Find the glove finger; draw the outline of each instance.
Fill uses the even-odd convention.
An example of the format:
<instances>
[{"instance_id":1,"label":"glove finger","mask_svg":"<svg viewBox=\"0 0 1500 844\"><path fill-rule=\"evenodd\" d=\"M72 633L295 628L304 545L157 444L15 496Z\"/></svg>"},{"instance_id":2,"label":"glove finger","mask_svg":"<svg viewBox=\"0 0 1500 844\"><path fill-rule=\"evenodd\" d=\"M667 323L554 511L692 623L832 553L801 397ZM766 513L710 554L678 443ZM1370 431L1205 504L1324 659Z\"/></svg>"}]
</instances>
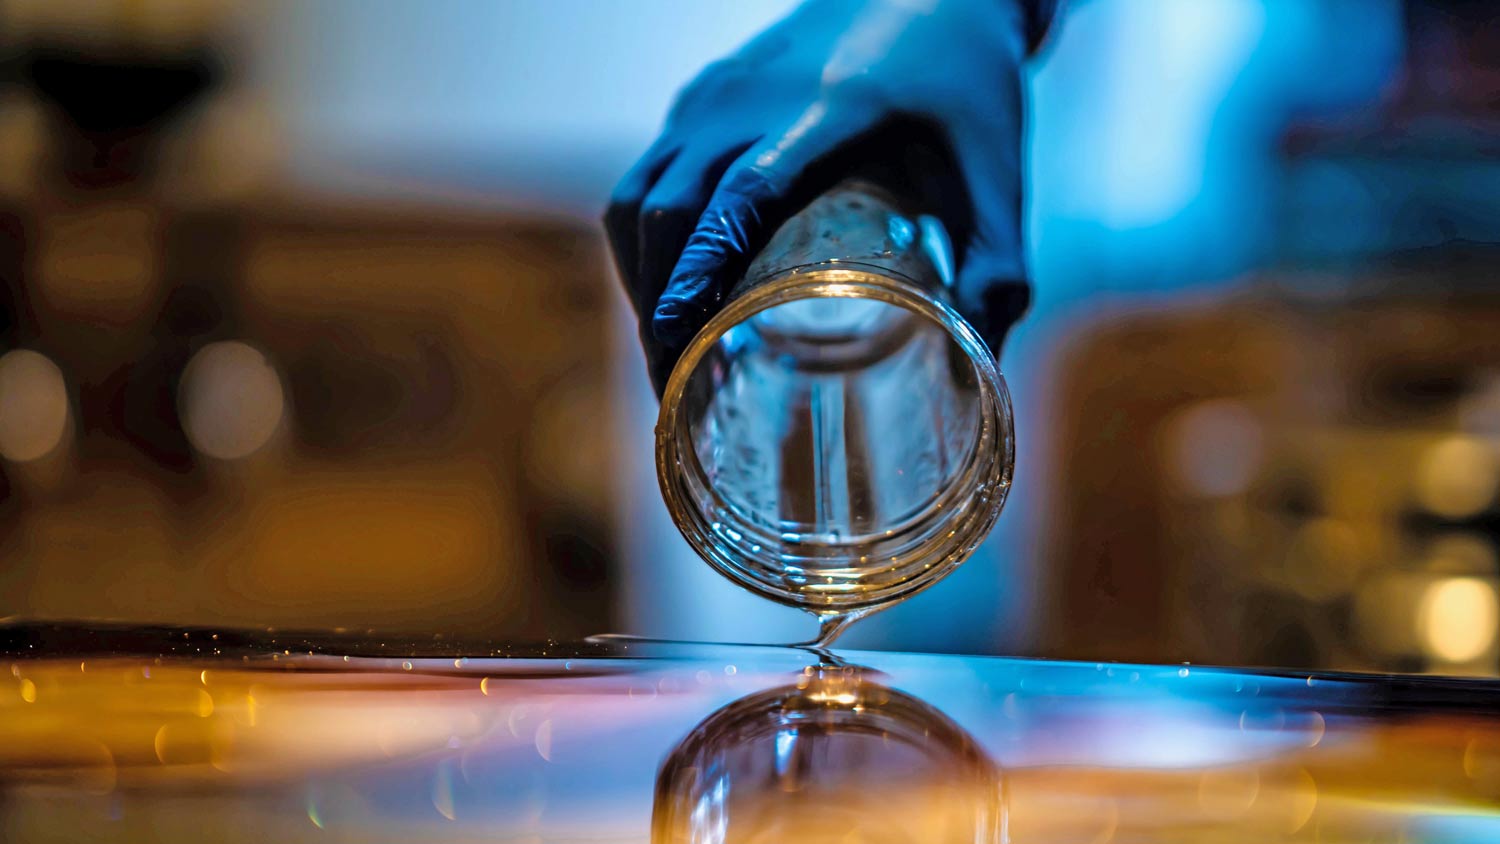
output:
<instances>
[{"instance_id":1,"label":"glove finger","mask_svg":"<svg viewBox=\"0 0 1500 844\"><path fill-rule=\"evenodd\" d=\"M1003 109L996 117L956 128L953 139L961 177L972 208L971 223L957 246L956 304L997 356L1010 327L1023 315L1030 302L1030 287L1027 278L1022 237L1022 186L1019 94L1017 90L1014 109Z\"/></svg>"},{"instance_id":2,"label":"glove finger","mask_svg":"<svg viewBox=\"0 0 1500 844\"><path fill-rule=\"evenodd\" d=\"M651 316L688 239L725 171L736 158L743 154L750 144L740 143L725 147L688 148L681 152L662 173L640 206L638 226L639 279L643 307L639 310L643 327L649 327Z\"/></svg>"},{"instance_id":3,"label":"glove finger","mask_svg":"<svg viewBox=\"0 0 1500 844\"><path fill-rule=\"evenodd\" d=\"M1031 287L1020 258L1010 249L998 249L982 244L970 246L970 255L959 274L957 304L960 311L984 340L994 355L998 358L1010 329L1024 316L1031 303Z\"/></svg>"},{"instance_id":4,"label":"glove finger","mask_svg":"<svg viewBox=\"0 0 1500 844\"><path fill-rule=\"evenodd\" d=\"M663 138L657 140L616 186L606 209L603 221L619 275L638 313L649 313L654 300L643 305L638 294L639 243L638 226L641 205L657 180L677 154L677 146Z\"/></svg>"},{"instance_id":5,"label":"glove finger","mask_svg":"<svg viewBox=\"0 0 1500 844\"><path fill-rule=\"evenodd\" d=\"M721 305L725 293L759 247L795 209L796 200L809 188L806 172L845 141L863 132L870 123L865 117L827 109L817 102L787 129L767 135L729 165L687 241L654 314L653 335L667 347L681 349Z\"/></svg>"},{"instance_id":6,"label":"glove finger","mask_svg":"<svg viewBox=\"0 0 1500 844\"><path fill-rule=\"evenodd\" d=\"M661 174L640 206L638 228L637 315L639 319L640 338L646 352L653 385L660 395L676 355L663 348L653 335L652 326L654 311L671 272L718 182L731 162L746 150L748 142L730 146L690 147L681 152Z\"/></svg>"}]
</instances>

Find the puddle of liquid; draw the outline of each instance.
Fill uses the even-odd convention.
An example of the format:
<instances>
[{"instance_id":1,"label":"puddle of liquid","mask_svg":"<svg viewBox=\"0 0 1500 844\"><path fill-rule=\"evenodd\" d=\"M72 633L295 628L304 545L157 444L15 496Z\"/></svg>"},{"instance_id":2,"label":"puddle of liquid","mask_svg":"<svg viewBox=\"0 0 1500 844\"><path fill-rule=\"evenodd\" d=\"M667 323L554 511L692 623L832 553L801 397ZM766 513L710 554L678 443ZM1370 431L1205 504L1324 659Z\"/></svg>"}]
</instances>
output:
<instances>
[{"instance_id":1,"label":"puddle of liquid","mask_svg":"<svg viewBox=\"0 0 1500 844\"><path fill-rule=\"evenodd\" d=\"M1200 667L1087 664L904 654L841 653L833 663L808 650L617 641L490 648L429 638L418 642L364 636L167 629L0 625L0 825L8 840L180 841L506 841L679 841L1051 841L1496 841L1500 833L1500 689L1493 683L1432 679L1240 672Z\"/></svg>"}]
</instances>

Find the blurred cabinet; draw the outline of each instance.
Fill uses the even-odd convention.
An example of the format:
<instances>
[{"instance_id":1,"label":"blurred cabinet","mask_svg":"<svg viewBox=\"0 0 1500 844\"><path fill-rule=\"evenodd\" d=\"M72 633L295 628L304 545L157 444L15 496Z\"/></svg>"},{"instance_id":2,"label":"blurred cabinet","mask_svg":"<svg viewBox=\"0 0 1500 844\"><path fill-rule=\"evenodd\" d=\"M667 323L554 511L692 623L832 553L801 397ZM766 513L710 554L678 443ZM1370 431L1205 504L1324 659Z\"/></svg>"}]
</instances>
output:
<instances>
[{"instance_id":1,"label":"blurred cabinet","mask_svg":"<svg viewBox=\"0 0 1500 844\"><path fill-rule=\"evenodd\" d=\"M221 46L214 24L226 11L188 15L172 3L149 3L53 24L44 7L18 6L24 37L0 44L10 86L0 85L0 292L0 616L102 617L178 623L402 629L517 638L578 636L610 628L615 550L607 498L615 440L606 384L608 282L602 246L590 224L454 202L416 187L376 195L309 193L277 166L275 116L261 111L253 91L231 85L237 54Z\"/></svg>"},{"instance_id":2,"label":"blurred cabinet","mask_svg":"<svg viewBox=\"0 0 1500 844\"><path fill-rule=\"evenodd\" d=\"M1312 281L1283 275L1257 293L1217 305L1114 317L1091 326L1073 348L1060 394L1059 476L1063 478L1055 521L1050 654L1077 658L1495 674L1500 653L1500 508L1500 299L1464 278L1500 265L1500 248L1451 247L1396 256L1360 281L1359 292L1322 302L1287 298L1276 289L1308 289ZM1471 293L1435 296L1412 279L1439 279Z\"/></svg>"}]
</instances>

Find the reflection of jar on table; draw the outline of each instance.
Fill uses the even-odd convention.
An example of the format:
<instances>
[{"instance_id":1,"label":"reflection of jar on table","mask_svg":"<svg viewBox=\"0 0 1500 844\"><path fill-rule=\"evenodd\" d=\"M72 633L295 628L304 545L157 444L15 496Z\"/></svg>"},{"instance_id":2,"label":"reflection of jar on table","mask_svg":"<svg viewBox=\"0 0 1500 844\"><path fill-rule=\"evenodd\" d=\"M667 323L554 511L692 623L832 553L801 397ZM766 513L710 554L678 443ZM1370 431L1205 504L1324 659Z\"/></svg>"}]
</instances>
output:
<instances>
[{"instance_id":1,"label":"reflection of jar on table","mask_svg":"<svg viewBox=\"0 0 1500 844\"><path fill-rule=\"evenodd\" d=\"M795 685L760 692L723 707L695 728L669 755L658 777L653 818L652 844L845 841L991 844L1005 840L1005 794L1000 770L967 733L940 712L914 697L875 682L873 672L855 667L824 665L808 668Z\"/></svg>"}]
</instances>

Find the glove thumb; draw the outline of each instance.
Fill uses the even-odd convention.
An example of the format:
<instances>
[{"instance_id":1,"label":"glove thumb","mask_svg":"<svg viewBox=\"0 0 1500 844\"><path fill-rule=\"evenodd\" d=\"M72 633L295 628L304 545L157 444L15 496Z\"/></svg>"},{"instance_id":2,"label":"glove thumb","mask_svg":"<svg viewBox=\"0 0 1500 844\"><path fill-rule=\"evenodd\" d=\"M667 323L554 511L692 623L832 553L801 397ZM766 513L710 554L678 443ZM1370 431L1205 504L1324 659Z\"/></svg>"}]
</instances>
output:
<instances>
[{"instance_id":1,"label":"glove thumb","mask_svg":"<svg viewBox=\"0 0 1500 844\"><path fill-rule=\"evenodd\" d=\"M1025 314L1031 303L1031 288L1026 276L1023 261L1013 248L999 249L976 238L964 251L955 286L955 304L960 313L976 330L998 359L1008 331Z\"/></svg>"}]
</instances>

